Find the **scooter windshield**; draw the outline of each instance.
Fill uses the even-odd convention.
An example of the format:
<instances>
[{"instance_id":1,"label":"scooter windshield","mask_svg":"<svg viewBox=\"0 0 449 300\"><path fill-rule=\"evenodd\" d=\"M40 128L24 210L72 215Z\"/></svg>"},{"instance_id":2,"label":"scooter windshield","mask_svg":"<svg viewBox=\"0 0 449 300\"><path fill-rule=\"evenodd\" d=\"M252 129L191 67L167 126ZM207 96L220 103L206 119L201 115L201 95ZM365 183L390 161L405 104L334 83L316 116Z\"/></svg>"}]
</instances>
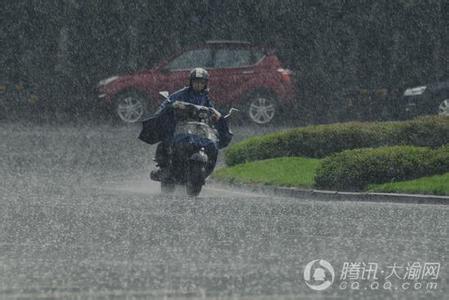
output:
<instances>
[{"instance_id":1,"label":"scooter windshield","mask_svg":"<svg viewBox=\"0 0 449 300\"><path fill-rule=\"evenodd\" d=\"M176 125L175 135L181 134L194 135L198 136L202 138L210 140L214 142L218 142L218 135L217 131L206 124L199 122L181 122Z\"/></svg>"}]
</instances>

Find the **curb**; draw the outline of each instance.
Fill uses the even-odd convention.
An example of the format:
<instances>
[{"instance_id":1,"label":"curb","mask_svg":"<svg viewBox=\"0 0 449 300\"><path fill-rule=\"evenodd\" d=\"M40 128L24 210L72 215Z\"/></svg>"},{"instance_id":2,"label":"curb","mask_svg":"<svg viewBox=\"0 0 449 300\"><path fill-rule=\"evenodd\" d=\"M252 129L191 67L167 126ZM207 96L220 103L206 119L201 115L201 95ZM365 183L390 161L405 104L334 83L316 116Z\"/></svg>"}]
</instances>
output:
<instances>
[{"instance_id":1,"label":"curb","mask_svg":"<svg viewBox=\"0 0 449 300\"><path fill-rule=\"evenodd\" d=\"M320 190L273 186L258 184L234 183L225 182L214 179L208 179L208 183L224 187L259 193L280 195L285 197L296 198L306 200L331 201L343 201L366 202L391 203L421 204L442 205L449 205L449 196L426 195L418 194L381 193L359 192L347 192Z\"/></svg>"}]
</instances>

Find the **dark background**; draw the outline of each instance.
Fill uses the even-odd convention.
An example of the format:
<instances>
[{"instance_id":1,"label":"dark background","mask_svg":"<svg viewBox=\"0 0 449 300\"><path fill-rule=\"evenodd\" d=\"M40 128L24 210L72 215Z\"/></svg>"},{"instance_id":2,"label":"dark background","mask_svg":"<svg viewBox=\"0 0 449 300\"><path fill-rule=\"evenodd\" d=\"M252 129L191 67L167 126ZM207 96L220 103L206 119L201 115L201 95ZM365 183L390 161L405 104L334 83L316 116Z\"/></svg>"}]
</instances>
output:
<instances>
[{"instance_id":1,"label":"dark background","mask_svg":"<svg viewBox=\"0 0 449 300\"><path fill-rule=\"evenodd\" d=\"M54 0L5 1L0 12L1 27L0 36L2 47L0 54L2 91L0 113L3 118L23 117L50 120L85 116L96 117L94 88L99 80L117 74L127 73L150 66L169 54L188 46L212 39L244 40L274 48L286 66L297 72L299 93L298 99L309 123L362 118L371 119L379 117L368 111L354 111L346 107L345 95L356 91L371 105L381 105L377 96L386 94L380 89L387 89L389 98L396 97L404 88L447 79L449 42L449 2L440 0L430 1L400 0L392 1L354 1L234 0L172 1L162 0L142 1L110 0L106 1ZM36 94L38 100L29 97ZM358 105L364 109L368 105Z\"/></svg>"}]
</instances>

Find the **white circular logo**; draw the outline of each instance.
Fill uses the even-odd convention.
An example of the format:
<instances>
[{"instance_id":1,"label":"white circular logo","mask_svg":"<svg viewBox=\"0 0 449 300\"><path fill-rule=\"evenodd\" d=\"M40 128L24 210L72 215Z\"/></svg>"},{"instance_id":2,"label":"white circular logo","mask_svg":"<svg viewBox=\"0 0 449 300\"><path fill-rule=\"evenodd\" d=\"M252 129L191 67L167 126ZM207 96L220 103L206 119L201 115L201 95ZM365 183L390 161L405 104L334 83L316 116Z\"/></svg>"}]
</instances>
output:
<instances>
[{"instance_id":1,"label":"white circular logo","mask_svg":"<svg viewBox=\"0 0 449 300\"><path fill-rule=\"evenodd\" d=\"M317 259L312 261L307 264L304 270L304 279L307 286L312 289L317 291L321 291L326 289L330 287L334 281L335 275L334 269L330 263L324 260ZM315 264L318 262L318 265Z\"/></svg>"}]
</instances>

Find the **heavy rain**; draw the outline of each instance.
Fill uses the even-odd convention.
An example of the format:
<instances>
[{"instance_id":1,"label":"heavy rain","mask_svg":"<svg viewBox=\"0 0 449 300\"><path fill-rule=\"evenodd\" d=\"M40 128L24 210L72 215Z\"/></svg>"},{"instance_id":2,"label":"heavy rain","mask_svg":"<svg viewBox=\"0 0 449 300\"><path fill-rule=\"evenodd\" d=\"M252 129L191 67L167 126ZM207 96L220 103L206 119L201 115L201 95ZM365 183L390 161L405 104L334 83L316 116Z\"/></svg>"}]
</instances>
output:
<instances>
[{"instance_id":1,"label":"heavy rain","mask_svg":"<svg viewBox=\"0 0 449 300\"><path fill-rule=\"evenodd\" d=\"M237 0L135 0L131 1L31 0L4 1L0 12L1 36L0 69L0 299L449 299L449 162L449 2L441 0L347 1ZM188 146L179 141L187 135Z\"/></svg>"}]
</instances>

